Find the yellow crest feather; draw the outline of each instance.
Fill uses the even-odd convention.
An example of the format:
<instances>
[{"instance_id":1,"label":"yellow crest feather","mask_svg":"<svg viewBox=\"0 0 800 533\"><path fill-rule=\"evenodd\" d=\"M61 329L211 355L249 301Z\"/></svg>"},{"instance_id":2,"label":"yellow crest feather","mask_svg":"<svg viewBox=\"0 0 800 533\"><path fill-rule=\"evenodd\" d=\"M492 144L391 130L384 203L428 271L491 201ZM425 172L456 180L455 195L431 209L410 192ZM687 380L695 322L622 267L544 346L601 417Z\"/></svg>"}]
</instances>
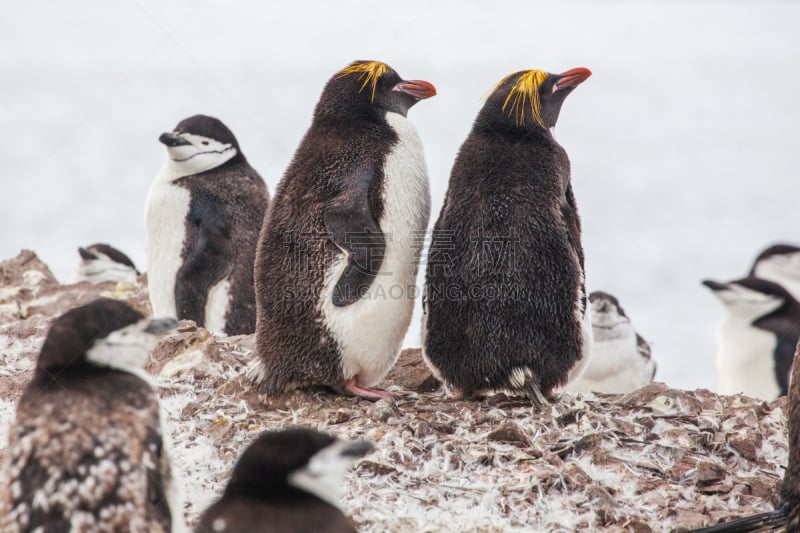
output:
<instances>
[{"instance_id":1,"label":"yellow crest feather","mask_svg":"<svg viewBox=\"0 0 800 533\"><path fill-rule=\"evenodd\" d=\"M516 80L510 88L503 104L502 109L504 111L509 107L508 116L514 116L517 125L524 125L525 121L526 106L529 101L532 116L536 123L544 127L540 112L541 108L540 106L539 89L542 84L548 78L548 73L544 71L535 69L512 74L502 79L497 85L494 90L496 90L506 82L510 77L517 76Z\"/></svg>"},{"instance_id":2,"label":"yellow crest feather","mask_svg":"<svg viewBox=\"0 0 800 533\"><path fill-rule=\"evenodd\" d=\"M373 103L378 79L392 68L386 64L378 61L368 61L351 65L341 70L336 78L340 78L352 74L360 74L359 80L364 79L359 92L363 91L365 87L371 83L371 100Z\"/></svg>"}]
</instances>

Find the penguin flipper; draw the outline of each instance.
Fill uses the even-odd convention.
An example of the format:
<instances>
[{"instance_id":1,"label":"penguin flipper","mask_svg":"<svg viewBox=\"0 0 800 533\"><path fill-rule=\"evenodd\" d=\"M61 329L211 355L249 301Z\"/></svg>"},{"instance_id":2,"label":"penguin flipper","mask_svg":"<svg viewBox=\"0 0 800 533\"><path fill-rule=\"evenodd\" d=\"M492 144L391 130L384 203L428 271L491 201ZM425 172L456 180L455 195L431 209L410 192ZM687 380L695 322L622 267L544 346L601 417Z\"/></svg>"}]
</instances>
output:
<instances>
[{"instance_id":1,"label":"penguin flipper","mask_svg":"<svg viewBox=\"0 0 800 533\"><path fill-rule=\"evenodd\" d=\"M652 348L649 342L638 333L636 334L637 346L637 352L641 355L643 359L648 360L652 359Z\"/></svg>"},{"instance_id":2,"label":"penguin flipper","mask_svg":"<svg viewBox=\"0 0 800 533\"><path fill-rule=\"evenodd\" d=\"M378 274L384 258L386 246L386 239L370 209L368 198L369 189L372 181L372 173L365 173L359 177L357 186L327 205L324 210L324 224L329 237L335 245L345 253L347 264L334 289L332 298L334 306L343 307L355 303L365 294Z\"/></svg>"},{"instance_id":3,"label":"penguin flipper","mask_svg":"<svg viewBox=\"0 0 800 533\"><path fill-rule=\"evenodd\" d=\"M789 377L791 373L797 345L797 339L793 336L781 336L778 340L775 352L775 376L780 389L780 396L784 396L788 394L789 384Z\"/></svg>"},{"instance_id":4,"label":"penguin flipper","mask_svg":"<svg viewBox=\"0 0 800 533\"><path fill-rule=\"evenodd\" d=\"M798 338L800 331L796 322L792 316L785 316L773 313L757 320L752 324L757 328L777 334L777 345L775 351L775 374L780 390L781 397L788 394L788 381L795 355Z\"/></svg>"},{"instance_id":5,"label":"penguin flipper","mask_svg":"<svg viewBox=\"0 0 800 533\"><path fill-rule=\"evenodd\" d=\"M568 181L566 184L564 202L561 209L563 218L567 224L568 232L568 240L572 248L577 255L583 280L585 277L585 261L583 248L581 244L581 225L577 210L577 204L571 184ZM581 286L581 296L580 309L582 314L586 313L587 305L587 297L585 283Z\"/></svg>"},{"instance_id":6,"label":"penguin flipper","mask_svg":"<svg viewBox=\"0 0 800 533\"><path fill-rule=\"evenodd\" d=\"M175 284L175 299L177 318L194 320L199 326L205 326L205 311L209 292L213 286L229 273L234 263L230 227L220 214L216 213L213 207L204 208L203 201L200 200L193 204L189 214L184 249L184 261L177 274Z\"/></svg>"}]
</instances>

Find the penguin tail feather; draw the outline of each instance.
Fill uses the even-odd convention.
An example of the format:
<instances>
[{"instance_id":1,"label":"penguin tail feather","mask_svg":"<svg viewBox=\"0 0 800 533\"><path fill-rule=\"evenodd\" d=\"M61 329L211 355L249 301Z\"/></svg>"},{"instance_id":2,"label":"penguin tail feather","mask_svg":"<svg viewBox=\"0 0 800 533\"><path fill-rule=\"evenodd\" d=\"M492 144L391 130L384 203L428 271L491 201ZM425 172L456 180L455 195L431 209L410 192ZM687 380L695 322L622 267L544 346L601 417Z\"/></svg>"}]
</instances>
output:
<instances>
[{"instance_id":1,"label":"penguin tail feather","mask_svg":"<svg viewBox=\"0 0 800 533\"><path fill-rule=\"evenodd\" d=\"M524 392L533 405L536 410L544 410L549 403L548 399L546 397L542 392L538 384L534 381L532 377L528 377L525 381L523 389Z\"/></svg>"},{"instance_id":2,"label":"penguin tail feather","mask_svg":"<svg viewBox=\"0 0 800 533\"><path fill-rule=\"evenodd\" d=\"M267 397L284 393L298 388L301 384L299 383L287 382L281 379L281 375L268 367L260 357L254 356L247 364L245 374L247 379L256 386L257 392Z\"/></svg>"},{"instance_id":3,"label":"penguin tail feather","mask_svg":"<svg viewBox=\"0 0 800 533\"><path fill-rule=\"evenodd\" d=\"M265 377L265 370L262 362L259 357L254 357L248 362L246 370L246 378L256 384L260 385L264 383Z\"/></svg>"},{"instance_id":4,"label":"penguin tail feather","mask_svg":"<svg viewBox=\"0 0 800 533\"><path fill-rule=\"evenodd\" d=\"M255 385L258 393L268 396L283 392L283 387L277 382L273 373L268 372L267 368L260 357L255 356L247 363L246 376L249 381Z\"/></svg>"}]
</instances>

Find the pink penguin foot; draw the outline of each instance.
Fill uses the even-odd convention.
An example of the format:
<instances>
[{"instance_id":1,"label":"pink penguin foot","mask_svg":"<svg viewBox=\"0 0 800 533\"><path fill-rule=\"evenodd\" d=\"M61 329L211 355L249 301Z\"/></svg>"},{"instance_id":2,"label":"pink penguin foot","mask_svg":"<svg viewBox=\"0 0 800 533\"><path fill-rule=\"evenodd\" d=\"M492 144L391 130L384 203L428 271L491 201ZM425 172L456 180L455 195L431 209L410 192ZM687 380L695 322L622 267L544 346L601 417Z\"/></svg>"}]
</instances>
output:
<instances>
[{"instance_id":1,"label":"pink penguin foot","mask_svg":"<svg viewBox=\"0 0 800 533\"><path fill-rule=\"evenodd\" d=\"M346 382L345 389L355 395L366 399L375 400L391 397L391 393L378 389L358 386L355 376Z\"/></svg>"}]
</instances>

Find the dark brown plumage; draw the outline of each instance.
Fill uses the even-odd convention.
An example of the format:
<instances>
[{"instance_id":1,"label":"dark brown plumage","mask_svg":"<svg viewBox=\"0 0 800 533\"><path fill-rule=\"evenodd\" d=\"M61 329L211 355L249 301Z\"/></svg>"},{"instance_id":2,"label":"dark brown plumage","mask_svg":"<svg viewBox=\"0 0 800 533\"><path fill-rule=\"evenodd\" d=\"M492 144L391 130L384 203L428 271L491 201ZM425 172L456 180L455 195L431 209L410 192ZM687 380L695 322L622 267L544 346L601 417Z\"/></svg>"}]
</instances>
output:
<instances>
[{"instance_id":1,"label":"dark brown plumage","mask_svg":"<svg viewBox=\"0 0 800 533\"><path fill-rule=\"evenodd\" d=\"M372 311L362 311L365 301L364 294L376 283L392 282L392 275L414 275L419 257L401 255L423 243L411 241L413 231L424 231L428 221L429 198L424 164L417 136L405 119L406 111L420 99L436 94L428 82L402 80L388 65L373 61L358 61L334 75L325 86L311 123L276 191L262 229L255 267L258 310L256 345L259 362L255 371L261 390L269 394L306 386L321 385L373 397L383 394L369 387L377 383L395 362L413 305L413 296L404 294L401 299L371 299ZM387 161L399 151L409 162L408 169L396 170L394 186L386 172ZM388 209L399 179L411 190L399 209ZM360 318L383 313L386 332L366 326ZM334 326L330 318L352 312L353 316ZM353 345L375 343L375 349L364 348L365 356ZM408 129L399 133L390 121L400 121ZM391 268L383 268L395 258L398 262Z\"/></svg>"},{"instance_id":2,"label":"dark brown plumage","mask_svg":"<svg viewBox=\"0 0 800 533\"><path fill-rule=\"evenodd\" d=\"M42 348L33 377L19 401L0 481L8 490L0 491L0 530L6 532L42 530L53 531L83 530L88 531L170 531L174 520L182 522L182 509L169 488L174 487L167 450L164 445L157 394L138 374L156 337L174 325L175 321L151 321L148 326L141 314L123 302L101 299L69 311L54 322ZM171 511L170 504L178 506Z\"/></svg>"},{"instance_id":3,"label":"dark brown plumage","mask_svg":"<svg viewBox=\"0 0 800 533\"><path fill-rule=\"evenodd\" d=\"M258 237L269 200L269 194L262 178L246 159L233 132L218 119L203 115L196 115L180 121L173 131L161 134L159 141L166 146L169 156L167 164L151 186L147 207L148 233L148 273L151 304L155 315L193 320L199 325L229 335L250 334L255 331L256 311L253 272ZM183 229L182 238L166 240L164 235L171 233L167 225ZM210 161L206 166L200 164L204 157ZM188 191L188 207L184 198L187 193L180 190Z\"/></svg>"},{"instance_id":4,"label":"dark brown plumage","mask_svg":"<svg viewBox=\"0 0 800 533\"><path fill-rule=\"evenodd\" d=\"M423 326L424 355L435 374L457 393L466 396L499 389L519 391L529 395L534 402L542 403L555 387L566 383L570 372L583 357L585 346L582 320L586 312L583 251L580 239L580 224L570 178L570 164L565 150L555 141L549 129L555 125L565 96L590 75L587 69L575 69L559 75L534 70L518 72L502 80L487 99L454 163L444 204L433 231L427 266Z\"/></svg>"},{"instance_id":5,"label":"dark brown plumage","mask_svg":"<svg viewBox=\"0 0 800 533\"><path fill-rule=\"evenodd\" d=\"M342 442L329 435L306 429L299 428L275 432L265 432L243 452L232 472L231 478L221 498L204 512L197 527L197 533L223 532L282 533L355 533L355 526L335 505L311 491L317 487L307 487L297 478L308 472L306 478L319 485L318 492L322 494L339 486L345 468L333 463L340 462L347 466L373 447L365 441ZM324 479L330 475L336 479Z\"/></svg>"}]
</instances>

